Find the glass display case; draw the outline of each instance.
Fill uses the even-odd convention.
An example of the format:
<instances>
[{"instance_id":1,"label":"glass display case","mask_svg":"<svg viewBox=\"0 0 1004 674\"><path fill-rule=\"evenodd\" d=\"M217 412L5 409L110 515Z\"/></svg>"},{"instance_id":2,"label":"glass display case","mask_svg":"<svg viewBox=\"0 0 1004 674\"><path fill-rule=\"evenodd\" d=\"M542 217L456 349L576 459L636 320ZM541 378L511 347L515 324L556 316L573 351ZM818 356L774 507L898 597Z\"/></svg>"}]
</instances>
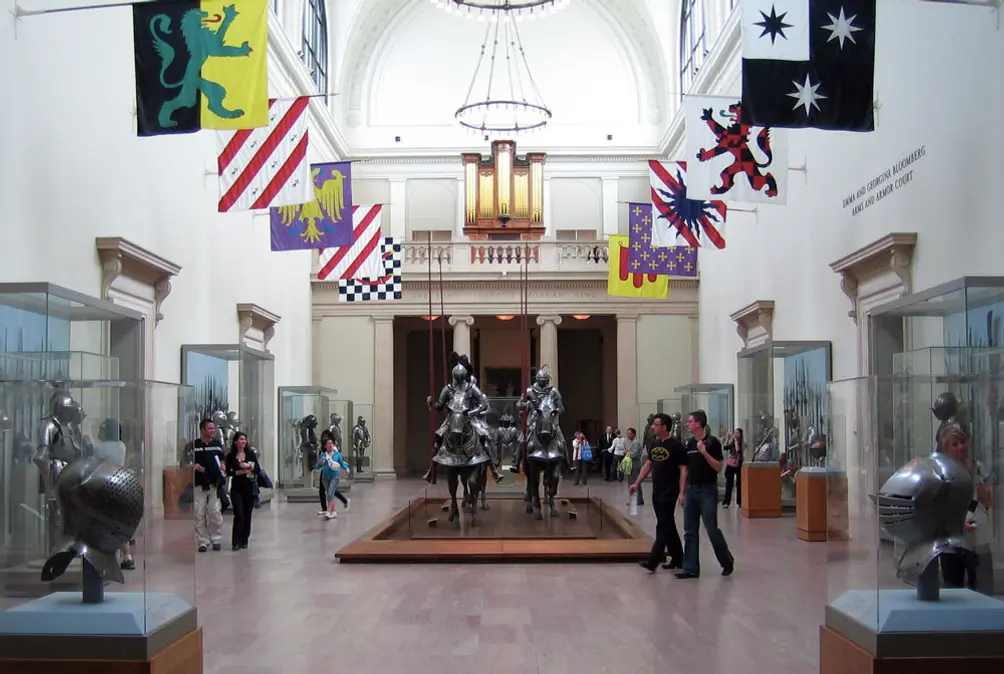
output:
<instances>
[{"instance_id":1,"label":"glass display case","mask_svg":"<svg viewBox=\"0 0 1004 674\"><path fill-rule=\"evenodd\" d=\"M374 406L367 404L354 404L353 408L351 433L348 439L346 456L349 463L352 467L352 481L357 482L372 482L375 478L374 470L375 464L374 458L376 449L374 445L375 435L374 430L376 422L374 415Z\"/></svg>"},{"instance_id":2,"label":"glass display case","mask_svg":"<svg viewBox=\"0 0 1004 674\"><path fill-rule=\"evenodd\" d=\"M953 281L910 295L871 310L869 316L869 356L872 374L882 376L894 374L896 354L920 351L931 347L970 348L998 348L1004 346L1004 277L963 277Z\"/></svg>"},{"instance_id":3,"label":"glass display case","mask_svg":"<svg viewBox=\"0 0 1004 674\"><path fill-rule=\"evenodd\" d=\"M352 405L350 401L336 400L337 390L321 387L278 387L279 429L279 450L276 488L284 490L306 488L316 489L318 476L313 473L322 433L326 430L331 430L341 451L346 451L345 434L346 423L352 416Z\"/></svg>"},{"instance_id":4,"label":"glass display case","mask_svg":"<svg viewBox=\"0 0 1004 674\"><path fill-rule=\"evenodd\" d=\"M780 462L782 474L782 505L787 508L795 507L796 474L801 467L821 466L820 457L827 433L826 422L829 417L826 389L831 377L831 344L827 342L792 342L772 341L761 346L741 351L738 355L738 417L752 452L752 461Z\"/></svg>"},{"instance_id":5,"label":"glass display case","mask_svg":"<svg viewBox=\"0 0 1004 674\"><path fill-rule=\"evenodd\" d=\"M0 380L17 381L60 380L130 380L142 377L144 373L144 318L140 313L48 283L0 283Z\"/></svg>"},{"instance_id":6,"label":"glass display case","mask_svg":"<svg viewBox=\"0 0 1004 674\"><path fill-rule=\"evenodd\" d=\"M675 388L675 392L681 394L682 414L687 414L698 409L703 409L707 413L709 426L713 434L723 440L734 428L734 386L730 384L691 384Z\"/></svg>"},{"instance_id":7,"label":"glass display case","mask_svg":"<svg viewBox=\"0 0 1004 674\"><path fill-rule=\"evenodd\" d=\"M242 345L185 345L181 347L182 383L193 387L194 393L181 415L182 423L179 428L178 449L180 455L185 444L198 436L199 422L205 418L214 419L222 429L226 445L237 430L247 434L262 463L271 474L277 474L277 455L274 436L275 391L274 382L274 355Z\"/></svg>"},{"instance_id":8,"label":"glass display case","mask_svg":"<svg viewBox=\"0 0 1004 674\"><path fill-rule=\"evenodd\" d=\"M0 648L6 657L31 659L41 657L28 651L38 647L38 636L146 637L165 629L174 639L196 628L195 597L195 554L191 506L170 490L164 474L178 467L175 445L180 421L178 414L193 393L191 387L148 381L73 381L57 386L41 382L0 382L0 466L3 490L0 500L0 524L3 528L0 550ZM80 489L71 503L59 502L64 516L90 506L102 513L101 523L121 512L114 524L124 537L121 542L94 529L67 530L47 494L55 497L52 479L70 480L78 461L98 458L114 466L82 474L88 481L105 479L114 488L95 491ZM42 567L53 552L53 542L66 538L108 555L110 572L104 583L77 557L54 580L41 581ZM48 443L54 448L49 457L65 457L62 472L42 474L32 456ZM126 489L132 479L141 490ZM125 466L130 477L115 470Z\"/></svg>"},{"instance_id":9,"label":"glass display case","mask_svg":"<svg viewBox=\"0 0 1004 674\"><path fill-rule=\"evenodd\" d=\"M929 456L934 448L931 403L924 410L914 402L919 390L939 390L938 378L927 375L878 376L832 382L829 387L829 452L828 527L843 530L843 542L828 547L826 566L828 603L826 611L826 625L855 643L874 642L878 634L945 632L946 602L919 601L914 580L897 572L897 565L906 547L881 526L873 499L891 475L911 459ZM982 512L973 531L966 535L967 543L977 551L982 568L994 570L1004 559L999 528L999 500L980 498ZM950 600L954 617L965 613L972 619L983 610L1003 611L1004 603L990 597L1003 591L998 574L978 577L976 591L941 589L942 599ZM998 490L993 464L995 456L988 446L978 440L982 432L975 423L967 454L991 492ZM987 404L1004 382L989 376L972 383L979 404ZM967 632L979 632L978 622L967 622Z\"/></svg>"},{"instance_id":10,"label":"glass display case","mask_svg":"<svg viewBox=\"0 0 1004 674\"><path fill-rule=\"evenodd\" d=\"M496 457L504 468L513 464L520 450L520 439L522 431L522 414L517 405L520 397L489 397L489 411L485 418L494 435ZM570 429L563 423L563 428L566 438L571 436Z\"/></svg>"}]
</instances>

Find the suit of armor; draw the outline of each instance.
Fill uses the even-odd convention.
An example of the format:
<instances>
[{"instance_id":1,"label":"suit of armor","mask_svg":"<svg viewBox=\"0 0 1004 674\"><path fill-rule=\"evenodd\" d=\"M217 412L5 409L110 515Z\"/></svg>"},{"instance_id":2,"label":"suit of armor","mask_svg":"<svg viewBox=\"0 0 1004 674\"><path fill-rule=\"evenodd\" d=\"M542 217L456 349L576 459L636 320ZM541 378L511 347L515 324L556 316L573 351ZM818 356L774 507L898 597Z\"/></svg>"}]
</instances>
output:
<instances>
[{"instance_id":1,"label":"suit of armor","mask_svg":"<svg viewBox=\"0 0 1004 674\"><path fill-rule=\"evenodd\" d=\"M83 457L84 453L84 445L79 428L83 415L79 405L67 392L56 392L50 399L50 415L42 419L39 435L40 442L32 458L33 462L39 469L46 500L46 520L48 532L48 546L58 546L62 537L62 519L56 484L62 471L71 463Z\"/></svg>"},{"instance_id":2,"label":"suit of armor","mask_svg":"<svg viewBox=\"0 0 1004 674\"><path fill-rule=\"evenodd\" d=\"M546 398L550 398L554 408L557 412L559 419L564 412L562 396L557 388L550 385L550 376L546 369L540 368L537 373L533 385L527 389L517 406L528 410L527 431L528 437L535 431L537 419L539 414L539 405ZM559 452L567 459L567 452L565 439L560 426L556 419L555 428L555 435L557 440Z\"/></svg>"},{"instance_id":3,"label":"suit of armor","mask_svg":"<svg viewBox=\"0 0 1004 674\"><path fill-rule=\"evenodd\" d=\"M507 455L514 462L517 460L520 441L520 430L516 425L512 415L507 412L502 415L500 419L500 424L496 431L497 456L496 460L501 464Z\"/></svg>"},{"instance_id":4,"label":"suit of armor","mask_svg":"<svg viewBox=\"0 0 1004 674\"><path fill-rule=\"evenodd\" d=\"M365 419L359 415L356 426L353 429L353 449L356 465L356 473L362 472L362 459L371 443L371 436L366 424Z\"/></svg>"},{"instance_id":5,"label":"suit of armor","mask_svg":"<svg viewBox=\"0 0 1004 674\"><path fill-rule=\"evenodd\" d=\"M332 413L329 418L329 423L328 432L334 439L336 447L341 451L342 447L342 434L340 424L342 420L341 416L336 413Z\"/></svg>"},{"instance_id":6,"label":"suit of armor","mask_svg":"<svg viewBox=\"0 0 1004 674\"><path fill-rule=\"evenodd\" d=\"M224 435L225 443L224 447L228 450L232 445L233 440L236 434L241 431L241 422L237 413L233 411L229 411L226 416L226 422L224 428ZM262 458L259 453L259 458Z\"/></svg>"},{"instance_id":7,"label":"suit of armor","mask_svg":"<svg viewBox=\"0 0 1004 674\"><path fill-rule=\"evenodd\" d=\"M314 469L318 455L318 441L316 433L318 422L314 415L306 415L297 425L300 442L300 452L302 464L302 474L307 487L313 487L315 474Z\"/></svg>"}]
</instances>

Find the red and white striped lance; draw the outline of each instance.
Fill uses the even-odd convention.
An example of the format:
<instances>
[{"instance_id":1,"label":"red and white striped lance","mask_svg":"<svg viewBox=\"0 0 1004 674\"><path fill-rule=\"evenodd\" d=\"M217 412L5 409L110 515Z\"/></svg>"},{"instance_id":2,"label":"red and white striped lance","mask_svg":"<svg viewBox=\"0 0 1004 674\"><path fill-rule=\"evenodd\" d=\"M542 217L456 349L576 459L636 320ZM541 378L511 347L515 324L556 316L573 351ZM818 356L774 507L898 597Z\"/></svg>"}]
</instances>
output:
<instances>
[{"instance_id":1,"label":"red and white striped lance","mask_svg":"<svg viewBox=\"0 0 1004 674\"><path fill-rule=\"evenodd\" d=\"M216 134L219 141L218 171L221 195L218 207L219 212L242 211L307 203L314 199L313 186L307 154L308 140L307 120L308 96L292 99L269 99L269 124L265 127Z\"/></svg>"},{"instance_id":2,"label":"red and white striped lance","mask_svg":"<svg viewBox=\"0 0 1004 674\"><path fill-rule=\"evenodd\" d=\"M349 246L327 248L319 250L319 263L318 280L374 279L383 276L385 272L381 255L381 223L382 205L371 205L353 206L353 243Z\"/></svg>"}]
</instances>

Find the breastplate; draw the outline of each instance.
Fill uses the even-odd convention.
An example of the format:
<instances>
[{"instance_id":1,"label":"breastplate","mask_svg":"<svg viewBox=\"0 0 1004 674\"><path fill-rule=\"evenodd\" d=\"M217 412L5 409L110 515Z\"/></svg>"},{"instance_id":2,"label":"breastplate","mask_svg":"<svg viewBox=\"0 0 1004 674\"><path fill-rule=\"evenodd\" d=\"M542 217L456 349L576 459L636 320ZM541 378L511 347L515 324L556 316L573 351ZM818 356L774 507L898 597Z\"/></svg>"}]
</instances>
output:
<instances>
[{"instance_id":1,"label":"breastplate","mask_svg":"<svg viewBox=\"0 0 1004 674\"><path fill-rule=\"evenodd\" d=\"M50 459L61 461L68 463L74 461L82 456L82 449L81 444L75 433L70 427L59 422L53 419L52 422L58 429L49 448L49 453Z\"/></svg>"}]
</instances>

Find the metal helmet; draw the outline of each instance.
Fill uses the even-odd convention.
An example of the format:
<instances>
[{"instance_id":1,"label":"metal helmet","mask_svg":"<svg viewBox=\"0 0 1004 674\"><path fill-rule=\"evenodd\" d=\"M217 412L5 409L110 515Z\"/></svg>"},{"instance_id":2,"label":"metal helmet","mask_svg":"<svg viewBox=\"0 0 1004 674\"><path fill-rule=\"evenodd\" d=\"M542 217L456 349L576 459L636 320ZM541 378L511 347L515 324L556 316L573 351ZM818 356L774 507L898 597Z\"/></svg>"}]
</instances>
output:
<instances>
[{"instance_id":1,"label":"metal helmet","mask_svg":"<svg viewBox=\"0 0 1004 674\"><path fill-rule=\"evenodd\" d=\"M329 418L330 424L336 426L340 424L342 420L341 416L336 413L332 413Z\"/></svg>"},{"instance_id":2,"label":"metal helmet","mask_svg":"<svg viewBox=\"0 0 1004 674\"><path fill-rule=\"evenodd\" d=\"M537 370L535 377L535 381L538 385L543 386L549 386L551 378L546 365Z\"/></svg>"},{"instance_id":3,"label":"metal helmet","mask_svg":"<svg viewBox=\"0 0 1004 674\"><path fill-rule=\"evenodd\" d=\"M357 425L361 426L365 426L366 421L364 417L360 415L357 419Z\"/></svg>"},{"instance_id":4,"label":"metal helmet","mask_svg":"<svg viewBox=\"0 0 1004 674\"><path fill-rule=\"evenodd\" d=\"M226 416L228 424L235 428L240 425L240 419L238 413L235 411L229 411Z\"/></svg>"},{"instance_id":5,"label":"metal helmet","mask_svg":"<svg viewBox=\"0 0 1004 674\"><path fill-rule=\"evenodd\" d=\"M512 425L514 421L513 416L508 412L504 412L500 417L500 425L506 427Z\"/></svg>"},{"instance_id":6,"label":"metal helmet","mask_svg":"<svg viewBox=\"0 0 1004 674\"><path fill-rule=\"evenodd\" d=\"M144 488L136 472L97 458L92 458L73 462L60 473L56 486L57 495L62 509L64 524L64 534L108 554L113 554L133 537L143 516L144 506Z\"/></svg>"},{"instance_id":7,"label":"metal helmet","mask_svg":"<svg viewBox=\"0 0 1004 674\"><path fill-rule=\"evenodd\" d=\"M903 541L908 546L899 563L900 577L907 579L915 579L935 557L963 544L966 515L973 496L974 480L970 470L963 464L945 453L935 453L927 457L914 459L894 473L873 498L876 505L880 523L892 536Z\"/></svg>"},{"instance_id":8,"label":"metal helmet","mask_svg":"<svg viewBox=\"0 0 1004 674\"><path fill-rule=\"evenodd\" d=\"M466 367L461 363L456 364L452 371L452 375L454 382L458 384L467 380L468 376L468 372Z\"/></svg>"},{"instance_id":9,"label":"metal helmet","mask_svg":"<svg viewBox=\"0 0 1004 674\"><path fill-rule=\"evenodd\" d=\"M228 419L227 415L224 411L218 410L213 412L210 418L213 423L218 427L222 426L226 424Z\"/></svg>"},{"instance_id":10,"label":"metal helmet","mask_svg":"<svg viewBox=\"0 0 1004 674\"><path fill-rule=\"evenodd\" d=\"M81 423L83 416L79 403L73 399L71 395L64 391L60 391L53 394L50 401L51 412L54 417L61 421L68 423Z\"/></svg>"},{"instance_id":11,"label":"metal helmet","mask_svg":"<svg viewBox=\"0 0 1004 674\"><path fill-rule=\"evenodd\" d=\"M937 396L931 409L936 419L940 421L945 421L957 415L959 409L958 400L954 393L950 392L943 392Z\"/></svg>"},{"instance_id":12,"label":"metal helmet","mask_svg":"<svg viewBox=\"0 0 1004 674\"><path fill-rule=\"evenodd\" d=\"M306 427L310 428L314 428L318 425L318 421L315 415L310 414L304 417L301 423Z\"/></svg>"}]
</instances>

